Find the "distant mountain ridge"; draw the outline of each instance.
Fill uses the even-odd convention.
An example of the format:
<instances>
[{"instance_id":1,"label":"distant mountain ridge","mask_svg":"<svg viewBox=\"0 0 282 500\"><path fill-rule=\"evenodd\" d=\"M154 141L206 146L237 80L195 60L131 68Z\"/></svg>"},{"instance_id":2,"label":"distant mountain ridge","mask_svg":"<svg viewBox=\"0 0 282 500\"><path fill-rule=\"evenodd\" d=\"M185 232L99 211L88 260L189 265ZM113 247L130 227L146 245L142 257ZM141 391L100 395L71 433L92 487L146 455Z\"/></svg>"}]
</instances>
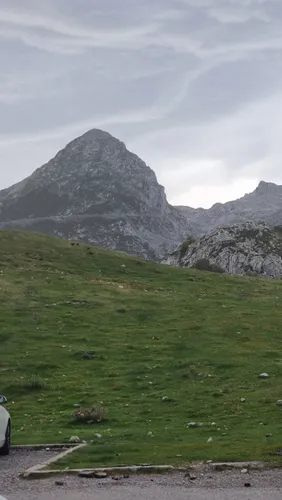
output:
<instances>
[{"instance_id":1,"label":"distant mountain ridge","mask_svg":"<svg viewBox=\"0 0 282 500\"><path fill-rule=\"evenodd\" d=\"M184 214L193 220L201 229L199 234L204 234L217 227L227 226L249 221L264 221L271 225L275 225L282 224L282 186L269 182L261 181L255 190L251 193L247 194L236 200L225 203L216 203L209 209L200 208L196 209L188 207L176 207Z\"/></svg>"},{"instance_id":2,"label":"distant mountain ridge","mask_svg":"<svg viewBox=\"0 0 282 500\"><path fill-rule=\"evenodd\" d=\"M173 207L167 201L164 189L157 181L155 173L137 156L129 151L123 143L106 132L94 128L72 141L52 159L24 180L0 192L0 229L9 228L30 230L49 234L68 239L83 241L106 248L158 261L171 252L188 236L201 236L218 227L242 223L249 221L264 221L270 225L282 225L282 186L262 181L253 193L247 194L240 199L223 204L218 203L209 209L185 207Z\"/></svg>"}]
</instances>

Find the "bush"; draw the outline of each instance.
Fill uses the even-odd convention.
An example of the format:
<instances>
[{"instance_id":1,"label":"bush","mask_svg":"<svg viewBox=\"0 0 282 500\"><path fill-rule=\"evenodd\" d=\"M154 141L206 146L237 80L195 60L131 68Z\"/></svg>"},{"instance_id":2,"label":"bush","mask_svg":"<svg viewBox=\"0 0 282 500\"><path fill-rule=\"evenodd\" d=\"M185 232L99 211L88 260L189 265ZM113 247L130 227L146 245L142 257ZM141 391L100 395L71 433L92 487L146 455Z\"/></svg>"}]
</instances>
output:
<instances>
[{"instance_id":1,"label":"bush","mask_svg":"<svg viewBox=\"0 0 282 500\"><path fill-rule=\"evenodd\" d=\"M211 267L211 272L217 273L221 273L221 274L225 273L224 269L219 266L216 264L212 264Z\"/></svg>"},{"instance_id":2,"label":"bush","mask_svg":"<svg viewBox=\"0 0 282 500\"><path fill-rule=\"evenodd\" d=\"M190 245L191 244L195 242L195 239L191 237L188 237L182 244L179 248L179 252L180 258L181 260L185 255Z\"/></svg>"},{"instance_id":3,"label":"bush","mask_svg":"<svg viewBox=\"0 0 282 500\"><path fill-rule=\"evenodd\" d=\"M125 307L121 307L117 309L117 312L123 314L127 312L127 309Z\"/></svg>"},{"instance_id":4,"label":"bush","mask_svg":"<svg viewBox=\"0 0 282 500\"><path fill-rule=\"evenodd\" d=\"M76 353L76 356L83 360L93 360L96 354L96 352L94 351L84 351Z\"/></svg>"},{"instance_id":5,"label":"bush","mask_svg":"<svg viewBox=\"0 0 282 500\"><path fill-rule=\"evenodd\" d=\"M45 390L46 385L45 381L34 375L24 383L24 388L29 391Z\"/></svg>"},{"instance_id":6,"label":"bush","mask_svg":"<svg viewBox=\"0 0 282 500\"><path fill-rule=\"evenodd\" d=\"M200 259L194 264L193 268L194 267L199 270L207 271L211 271L211 265L208 259L202 258L204 259Z\"/></svg>"},{"instance_id":7,"label":"bush","mask_svg":"<svg viewBox=\"0 0 282 500\"><path fill-rule=\"evenodd\" d=\"M79 422L84 423L100 423L106 420L107 412L107 410L101 406L94 406L90 408L81 408L75 411L73 415L75 419Z\"/></svg>"},{"instance_id":8,"label":"bush","mask_svg":"<svg viewBox=\"0 0 282 500\"><path fill-rule=\"evenodd\" d=\"M199 270L217 273L223 273L225 272L221 267L216 264L211 264L208 259L203 258L198 260L193 267Z\"/></svg>"}]
</instances>

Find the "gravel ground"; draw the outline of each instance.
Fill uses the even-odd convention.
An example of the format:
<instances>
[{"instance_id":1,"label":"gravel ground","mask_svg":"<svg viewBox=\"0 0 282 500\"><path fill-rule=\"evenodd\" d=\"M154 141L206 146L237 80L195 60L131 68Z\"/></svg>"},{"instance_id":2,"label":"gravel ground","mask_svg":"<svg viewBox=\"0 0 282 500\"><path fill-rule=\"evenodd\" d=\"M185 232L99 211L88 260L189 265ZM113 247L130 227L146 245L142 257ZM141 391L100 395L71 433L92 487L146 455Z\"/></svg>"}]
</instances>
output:
<instances>
[{"instance_id":1,"label":"gravel ground","mask_svg":"<svg viewBox=\"0 0 282 500\"><path fill-rule=\"evenodd\" d=\"M90 499L109 500L143 499L158 500L162 495L162 500L181 499L204 499L208 500L241 498L246 499L270 499L275 500L282 497L282 469L267 471L254 471L244 474L239 471L231 471L215 472L206 468L194 470L190 473L197 477L192 480L183 473L176 473L157 476L133 476L126 478L112 479L111 477L104 480L86 479L71 476L55 477L45 480L22 480L17 476L20 472L49 458L54 454L54 452L13 450L9 458L0 457L0 494L6 496L8 500L65 500ZM244 483L250 483L250 487L245 487ZM61 484L56 484L57 480Z\"/></svg>"},{"instance_id":2,"label":"gravel ground","mask_svg":"<svg viewBox=\"0 0 282 500\"><path fill-rule=\"evenodd\" d=\"M28 451L17 449L11 451L11 454L7 457L0 457L0 495L7 494L11 492L20 490L23 486L23 481L19 479L19 474L28 468L43 462L57 454L57 452L41 450L35 451Z\"/></svg>"}]
</instances>

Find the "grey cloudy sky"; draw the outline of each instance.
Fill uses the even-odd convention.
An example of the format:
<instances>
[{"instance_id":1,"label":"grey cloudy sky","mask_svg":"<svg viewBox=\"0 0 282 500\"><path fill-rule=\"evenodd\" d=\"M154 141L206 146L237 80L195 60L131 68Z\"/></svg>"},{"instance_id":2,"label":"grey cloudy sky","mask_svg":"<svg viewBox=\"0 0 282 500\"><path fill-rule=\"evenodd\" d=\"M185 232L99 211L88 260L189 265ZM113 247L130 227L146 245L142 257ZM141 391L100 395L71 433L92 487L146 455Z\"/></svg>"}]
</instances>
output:
<instances>
[{"instance_id":1,"label":"grey cloudy sky","mask_svg":"<svg viewBox=\"0 0 282 500\"><path fill-rule=\"evenodd\" d=\"M253 190L260 179L282 183L282 0L48 0L0 0L0 63L1 67L0 90L0 188L4 188L26 176L49 159L70 140L93 127L105 129L120 139L156 171L159 181L165 186L169 200L176 204L211 206L213 202L230 200Z\"/></svg>"}]
</instances>

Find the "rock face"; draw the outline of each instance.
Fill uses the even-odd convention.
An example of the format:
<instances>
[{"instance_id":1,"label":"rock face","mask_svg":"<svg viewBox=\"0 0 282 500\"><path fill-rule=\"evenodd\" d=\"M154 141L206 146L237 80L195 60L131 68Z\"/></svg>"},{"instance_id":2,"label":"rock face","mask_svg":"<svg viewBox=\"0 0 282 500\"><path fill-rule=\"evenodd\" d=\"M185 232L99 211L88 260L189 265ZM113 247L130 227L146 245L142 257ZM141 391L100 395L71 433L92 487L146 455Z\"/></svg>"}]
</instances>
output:
<instances>
[{"instance_id":1,"label":"rock face","mask_svg":"<svg viewBox=\"0 0 282 500\"><path fill-rule=\"evenodd\" d=\"M264 223L256 223L250 222L216 229L204 236L200 237L194 241L191 239L187 240L170 256L163 262L167 264L185 267L197 267L203 269L219 271L225 272L230 274L247 275L256 275L268 278L282 278L282 227L271 228Z\"/></svg>"},{"instance_id":2,"label":"rock face","mask_svg":"<svg viewBox=\"0 0 282 500\"><path fill-rule=\"evenodd\" d=\"M49 234L69 239L80 240L107 248L154 260L158 260L183 240L187 234L194 234L199 231L195 224L181 211L168 204L163 187L158 184L155 174L142 160L127 150L124 144L107 133L100 130L92 130L70 143L49 162L34 172L30 177L7 189L0 191L0 228L25 229Z\"/></svg>"}]
</instances>

